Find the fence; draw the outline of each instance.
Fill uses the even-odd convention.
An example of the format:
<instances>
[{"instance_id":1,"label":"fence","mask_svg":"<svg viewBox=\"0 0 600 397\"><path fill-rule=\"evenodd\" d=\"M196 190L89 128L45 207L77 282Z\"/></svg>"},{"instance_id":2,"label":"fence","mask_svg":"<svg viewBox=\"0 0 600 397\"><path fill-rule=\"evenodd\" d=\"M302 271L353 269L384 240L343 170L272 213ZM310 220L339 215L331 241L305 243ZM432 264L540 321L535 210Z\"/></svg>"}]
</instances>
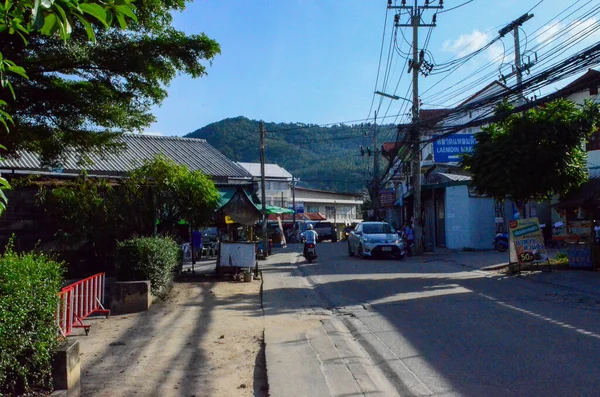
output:
<instances>
[{"instance_id":1,"label":"fence","mask_svg":"<svg viewBox=\"0 0 600 397\"><path fill-rule=\"evenodd\" d=\"M73 328L84 328L86 335L88 334L91 325L83 323L83 320L94 313L103 313L108 318L110 314L110 310L106 310L103 305L104 301L105 287L105 273L99 273L65 287L59 292L59 301L56 314L56 318L57 324L63 337L67 336L72 332Z\"/></svg>"}]
</instances>

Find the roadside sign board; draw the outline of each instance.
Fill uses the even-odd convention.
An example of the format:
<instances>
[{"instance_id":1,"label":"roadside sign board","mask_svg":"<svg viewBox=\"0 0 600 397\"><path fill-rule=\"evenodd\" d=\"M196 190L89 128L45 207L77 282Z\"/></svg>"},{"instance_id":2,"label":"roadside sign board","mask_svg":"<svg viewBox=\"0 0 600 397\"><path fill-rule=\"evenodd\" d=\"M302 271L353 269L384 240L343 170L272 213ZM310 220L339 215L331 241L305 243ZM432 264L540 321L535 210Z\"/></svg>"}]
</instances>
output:
<instances>
[{"instance_id":1,"label":"roadside sign board","mask_svg":"<svg viewBox=\"0 0 600 397\"><path fill-rule=\"evenodd\" d=\"M525 263L539 263L548 261L548 254L544 244L543 234L537 217L509 221L510 255L510 262L522 264Z\"/></svg>"},{"instance_id":2,"label":"roadside sign board","mask_svg":"<svg viewBox=\"0 0 600 397\"><path fill-rule=\"evenodd\" d=\"M476 142L473 134L454 134L447 137L439 139L433 142L434 160L437 163L455 163L460 161L461 159L460 155L464 153L471 153Z\"/></svg>"},{"instance_id":3,"label":"roadside sign board","mask_svg":"<svg viewBox=\"0 0 600 397\"><path fill-rule=\"evenodd\" d=\"M380 198L380 204L382 208L389 208L394 206L395 198L395 192L393 188L388 188L390 189L381 189L379 190Z\"/></svg>"},{"instance_id":4,"label":"roadside sign board","mask_svg":"<svg viewBox=\"0 0 600 397\"><path fill-rule=\"evenodd\" d=\"M295 203L295 212L298 214L303 214L304 212L304 203ZM288 204L288 209L294 209L292 204Z\"/></svg>"}]
</instances>

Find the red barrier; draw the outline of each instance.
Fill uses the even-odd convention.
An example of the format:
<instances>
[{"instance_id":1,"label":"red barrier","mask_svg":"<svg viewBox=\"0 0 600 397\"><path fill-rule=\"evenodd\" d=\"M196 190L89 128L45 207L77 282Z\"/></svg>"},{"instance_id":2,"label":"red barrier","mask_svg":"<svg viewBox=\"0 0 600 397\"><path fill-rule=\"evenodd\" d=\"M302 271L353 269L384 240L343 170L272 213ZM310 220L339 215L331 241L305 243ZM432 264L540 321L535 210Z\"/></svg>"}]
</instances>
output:
<instances>
[{"instance_id":1,"label":"red barrier","mask_svg":"<svg viewBox=\"0 0 600 397\"><path fill-rule=\"evenodd\" d=\"M86 335L88 334L91 325L83 323L83 320L93 313L104 313L108 319L111 310L106 310L103 305L104 301L105 279L105 273L99 273L65 287L61 291L59 295L60 297L59 307L57 311L57 319L62 335L66 336L70 334L73 328L84 328Z\"/></svg>"},{"instance_id":2,"label":"red barrier","mask_svg":"<svg viewBox=\"0 0 600 397\"><path fill-rule=\"evenodd\" d=\"M74 304L73 306L74 298L74 291L72 287L66 287L58 294L59 298L56 313L56 322L59 328L62 337L65 337L71 333L72 331L74 319Z\"/></svg>"}]
</instances>

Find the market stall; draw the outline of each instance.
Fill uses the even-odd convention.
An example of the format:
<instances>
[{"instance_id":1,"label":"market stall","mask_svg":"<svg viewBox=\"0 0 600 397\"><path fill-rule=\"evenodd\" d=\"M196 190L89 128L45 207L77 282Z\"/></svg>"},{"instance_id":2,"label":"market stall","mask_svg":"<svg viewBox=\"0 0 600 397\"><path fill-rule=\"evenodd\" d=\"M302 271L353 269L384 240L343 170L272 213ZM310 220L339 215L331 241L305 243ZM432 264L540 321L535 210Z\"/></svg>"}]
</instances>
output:
<instances>
[{"instance_id":1,"label":"market stall","mask_svg":"<svg viewBox=\"0 0 600 397\"><path fill-rule=\"evenodd\" d=\"M554 206L552 239L563 241L569 261L569 266L573 268L592 269L600 267L600 180L591 179L579 188L570 193Z\"/></svg>"}]
</instances>

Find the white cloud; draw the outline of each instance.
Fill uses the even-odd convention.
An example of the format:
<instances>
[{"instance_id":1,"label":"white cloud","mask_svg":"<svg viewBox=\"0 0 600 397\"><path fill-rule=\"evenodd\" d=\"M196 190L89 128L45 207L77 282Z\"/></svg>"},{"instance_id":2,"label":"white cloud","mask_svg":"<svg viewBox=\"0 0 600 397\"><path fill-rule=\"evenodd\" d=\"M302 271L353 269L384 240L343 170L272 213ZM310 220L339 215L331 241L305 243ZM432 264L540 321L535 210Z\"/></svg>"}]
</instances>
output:
<instances>
[{"instance_id":1,"label":"white cloud","mask_svg":"<svg viewBox=\"0 0 600 397\"><path fill-rule=\"evenodd\" d=\"M456 57L464 56L480 49L487 45L493 38L489 33L483 33L478 30L474 30L471 34L461 34L456 40L446 40L442 46L442 50L446 52L457 54ZM494 60L502 55L504 51L503 45L499 43L495 43L484 52L489 60Z\"/></svg>"},{"instance_id":2,"label":"white cloud","mask_svg":"<svg viewBox=\"0 0 600 397\"><path fill-rule=\"evenodd\" d=\"M163 133L161 132L156 132L146 131L142 133L145 135L159 136L163 136Z\"/></svg>"},{"instance_id":3,"label":"white cloud","mask_svg":"<svg viewBox=\"0 0 600 397\"><path fill-rule=\"evenodd\" d=\"M589 34L593 26L598 24L599 20L594 17L584 20L576 20L566 24L556 21L544 26L536 39L538 43L543 44L552 40L558 40L558 42L563 42L566 40L581 34ZM600 32L596 31L585 39L584 41L600 37Z\"/></svg>"}]
</instances>

